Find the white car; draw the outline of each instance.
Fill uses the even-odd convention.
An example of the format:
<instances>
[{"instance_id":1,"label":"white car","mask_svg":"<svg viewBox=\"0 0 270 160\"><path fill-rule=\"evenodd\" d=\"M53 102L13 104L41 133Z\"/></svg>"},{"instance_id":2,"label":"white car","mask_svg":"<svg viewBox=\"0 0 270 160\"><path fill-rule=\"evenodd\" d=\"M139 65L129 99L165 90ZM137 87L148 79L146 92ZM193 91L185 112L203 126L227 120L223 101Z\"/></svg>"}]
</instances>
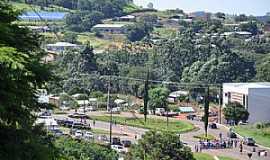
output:
<instances>
[{"instance_id":1,"label":"white car","mask_svg":"<svg viewBox=\"0 0 270 160\"><path fill-rule=\"evenodd\" d=\"M95 107L91 106L89 106L85 108L86 113L87 112L96 111Z\"/></svg>"},{"instance_id":2,"label":"white car","mask_svg":"<svg viewBox=\"0 0 270 160\"><path fill-rule=\"evenodd\" d=\"M83 113L87 110L83 107L79 107L78 110L79 113Z\"/></svg>"},{"instance_id":3,"label":"white car","mask_svg":"<svg viewBox=\"0 0 270 160\"><path fill-rule=\"evenodd\" d=\"M84 138L87 139L94 139L94 137L93 133L92 133L88 131L86 133L85 131Z\"/></svg>"},{"instance_id":4,"label":"white car","mask_svg":"<svg viewBox=\"0 0 270 160\"><path fill-rule=\"evenodd\" d=\"M118 152L119 153L125 153L126 151L126 150L123 146L119 145L111 145L111 149L112 149Z\"/></svg>"},{"instance_id":5,"label":"white car","mask_svg":"<svg viewBox=\"0 0 270 160\"><path fill-rule=\"evenodd\" d=\"M75 135L74 133L75 138L82 138L83 136L83 134L81 130L79 130L75 131Z\"/></svg>"}]
</instances>

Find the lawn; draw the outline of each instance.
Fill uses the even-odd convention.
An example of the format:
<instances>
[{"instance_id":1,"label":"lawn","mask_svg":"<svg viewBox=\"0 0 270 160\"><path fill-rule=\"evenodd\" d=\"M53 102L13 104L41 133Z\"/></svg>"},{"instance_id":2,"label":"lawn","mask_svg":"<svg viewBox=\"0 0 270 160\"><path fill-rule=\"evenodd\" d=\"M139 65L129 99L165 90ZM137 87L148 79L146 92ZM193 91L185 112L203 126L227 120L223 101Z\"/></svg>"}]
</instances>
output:
<instances>
[{"instance_id":1,"label":"lawn","mask_svg":"<svg viewBox=\"0 0 270 160\"><path fill-rule=\"evenodd\" d=\"M166 131L167 129L167 125L166 120L149 118L148 119L145 125L144 120L143 118L136 118L118 117L114 116L113 119L114 123L115 121L119 124L125 124L125 120L127 125L141 128L152 129L160 131ZM170 120L169 122L168 131L176 133L181 133L190 131L194 129L195 127L191 124L190 123L177 120ZM108 122L110 121L110 117L108 116L95 116L91 118L101 121L104 121Z\"/></svg>"},{"instance_id":2,"label":"lawn","mask_svg":"<svg viewBox=\"0 0 270 160\"><path fill-rule=\"evenodd\" d=\"M204 153L194 153L194 158L197 160L215 160L211 155Z\"/></svg>"},{"instance_id":3,"label":"lawn","mask_svg":"<svg viewBox=\"0 0 270 160\"><path fill-rule=\"evenodd\" d=\"M228 157L220 156L216 156L220 159L218 160L236 160L236 159Z\"/></svg>"},{"instance_id":4,"label":"lawn","mask_svg":"<svg viewBox=\"0 0 270 160\"><path fill-rule=\"evenodd\" d=\"M154 28L154 29L153 33L158 35L162 38L167 38L172 37L170 36L176 34L176 32L177 30L174 28Z\"/></svg>"},{"instance_id":5,"label":"lawn","mask_svg":"<svg viewBox=\"0 0 270 160\"><path fill-rule=\"evenodd\" d=\"M205 134L199 134L201 135L192 136L195 138L203 140L212 140L216 139L216 137L212 135L208 134L206 138Z\"/></svg>"},{"instance_id":6,"label":"lawn","mask_svg":"<svg viewBox=\"0 0 270 160\"><path fill-rule=\"evenodd\" d=\"M195 159L198 160L215 160L214 157L208 154L204 153L195 153L193 154ZM228 157L221 156L217 156L219 160L236 160L236 159Z\"/></svg>"},{"instance_id":7,"label":"lawn","mask_svg":"<svg viewBox=\"0 0 270 160\"><path fill-rule=\"evenodd\" d=\"M270 147L270 128L258 129L254 126L248 125L244 125L246 126L240 126L234 127L234 130L238 133L243 136L251 137L254 138L257 143L267 147Z\"/></svg>"},{"instance_id":8,"label":"lawn","mask_svg":"<svg viewBox=\"0 0 270 160\"><path fill-rule=\"evenodd\" d=\"M78 34L78 38L77 40L83 44L87 44L85 43L90 42L91 45L96 49L105 49L109 47L111 45L115 45L117 46L124 41L124 37L121 35L111 35L112 37L112 39L109 39L99 38L94 35L94 33L91 33L87 32L89 33L85 32L87 33L82 33Z\"/></svg>"}]
</instances>

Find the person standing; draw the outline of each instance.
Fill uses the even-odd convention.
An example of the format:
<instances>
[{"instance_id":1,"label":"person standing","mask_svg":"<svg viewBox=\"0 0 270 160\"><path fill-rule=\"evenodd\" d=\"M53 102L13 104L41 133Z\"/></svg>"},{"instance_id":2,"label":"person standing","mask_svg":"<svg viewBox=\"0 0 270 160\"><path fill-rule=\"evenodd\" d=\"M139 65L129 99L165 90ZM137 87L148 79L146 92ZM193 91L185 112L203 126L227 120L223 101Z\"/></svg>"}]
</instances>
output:
<instances>
[{"instance_id":1,"label":"person standing","mask_svg":"<svg viewBox=\"0 0 270 160\"><path fill-rule=\"evenodd\" d=\"M239 148L240 148L240 152L242 155L243 149L243 144L241 142Z\"/></svg>"},{"instance_id":2,"label":"person standing","mask_svg":"<svg viewBox=\"0 0 270 160\"><path fill-rule=\"evenodd\" d=\"M96 123L94 118L93 122L93 126L95 126L95 122Z\"/></svg>"}]
</instances>

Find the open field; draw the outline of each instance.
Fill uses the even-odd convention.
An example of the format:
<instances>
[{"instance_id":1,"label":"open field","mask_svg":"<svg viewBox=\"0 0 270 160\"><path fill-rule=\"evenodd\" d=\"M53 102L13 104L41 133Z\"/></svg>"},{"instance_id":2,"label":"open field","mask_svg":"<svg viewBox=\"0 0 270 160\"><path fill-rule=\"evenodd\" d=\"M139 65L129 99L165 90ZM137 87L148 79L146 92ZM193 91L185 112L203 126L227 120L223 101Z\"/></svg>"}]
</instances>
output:
<instances>
[{"instance_id":1,"label":"open field","mask_svg":"<svg viewBox=\"0 0 270 160\"><path fill-rule=\"evenodd\" d=\"M194 158L197 160L214 160L216 159L212 156L208 154L204 153L194 153ZM228 157L221 156L218 156L216 157L220 160L236 160L236 159Z\"/></svg>"},{"instance_id":2,"label":"open field","mask_svg":"<svg viewBox=\"0 0 270 160\"><path fill-rule=\"evenodd\" d=\"M248 125L244 125L246 126L240 126L234 127L234 130L238 133L243 136L246 136L254 138L257 143L267 147L270 147L270 128L268 127L269 128L258 129L254 126Z\"/></svg>"},{"instance_id":3,"label":"open field","mask_svg":"<svg viewBox=\"0 0 270 160\"><path fill-rule=\"evenodd\" d=\"M194 158L197 160L215 160L212 156L205 153L194 153Z\"/></svg>"},{"instance_id":4,"label":"open field","mask_svg":"<svg viewBox=\"0 0 270 160\"><path fill-rule=\"evenodd\" d=\"M148 118L146 124L144 123L144 119L142 118L132 118L120 117L114 116L113 118L113 122L117 121L115 122L118 124L126 124L130 126L138 127L143 128L156 130L163 131L168 131L176 133L181 133L190 131L194 129L195 127L191 124L190 123L177 120L171 120L170 119L168 129L167 126L166 120L158 119ZM92 118L97 120L102 121L108 122L110 121L110 117L108 116L92 116Z\"/></svg>"},{"instance_id":5,"label":"open field","mask_svg":"<svg viewBox=\"0 0 270 160\"><path fill-rule=\"evenodd\" d=\"M194 138L204 140L212 140L216 139L216 137L212 135L208 134L206 138L205 134L201 134L199 135L194 136Z\"/></svg>"}]
</instances>

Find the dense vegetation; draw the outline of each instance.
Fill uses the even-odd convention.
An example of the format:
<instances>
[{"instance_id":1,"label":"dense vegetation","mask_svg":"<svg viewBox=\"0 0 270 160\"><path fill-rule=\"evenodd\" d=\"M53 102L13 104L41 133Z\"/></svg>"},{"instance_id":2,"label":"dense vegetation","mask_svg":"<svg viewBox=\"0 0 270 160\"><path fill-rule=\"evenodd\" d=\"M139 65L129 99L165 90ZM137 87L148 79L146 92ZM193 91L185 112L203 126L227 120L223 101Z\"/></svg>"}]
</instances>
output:
<instances>
[{"instance_id":1,"label":"dense vegetation","mask_svg":"<svg viewBox=\"0 0 270 160\"><path fill-rule=\"evenodd\" d=\"M55 141L55 145L58 151L59 151L59 156L61 160L73 160L77 159L84 160L117 160L118 158L118 154L114 151L113 151L106 146L103 146L93 143L81 141L77 141L70 138L60 138Z\"/></svg>"},{"instance_id":2,"label":"dense vegetation","mask_svg":"<svg viewBox=\"0 0 270 160\"><path fill-rule=\"evenodd\" d=\"M128 160L144 160L142 159L154 160L158 159L163 160L194 160L192 153L189 147L184 146L177 135L166 132L161 132L149 131L139 140L138 144L133 145L130 152L128 154L126 158Z\"/></svg>"},{"instance_id":3,"label":"dense vegetation","mask_svg":"<svg viewBox=\"0 0 270 160\"><path fill-rule=\"evenodd\" d=\"M38 37L36 34L32 34L29 30L21 28L17 25L12 23L17 19L18 12L4 2L0 0L0 35L1 33L0 42L0 123L0 159L14 160L25 159L33 160L40 159L52 159L53 153L53 146L46 134L46 133L41 130L40 126L33 125L35 119L33 112L39 110L41 106L37 101L36 90L43 87L46 81L51 80L51 74L45 64L42 64L40 60L44 53L40 50Z\"/></svg>"}]
</instances>

